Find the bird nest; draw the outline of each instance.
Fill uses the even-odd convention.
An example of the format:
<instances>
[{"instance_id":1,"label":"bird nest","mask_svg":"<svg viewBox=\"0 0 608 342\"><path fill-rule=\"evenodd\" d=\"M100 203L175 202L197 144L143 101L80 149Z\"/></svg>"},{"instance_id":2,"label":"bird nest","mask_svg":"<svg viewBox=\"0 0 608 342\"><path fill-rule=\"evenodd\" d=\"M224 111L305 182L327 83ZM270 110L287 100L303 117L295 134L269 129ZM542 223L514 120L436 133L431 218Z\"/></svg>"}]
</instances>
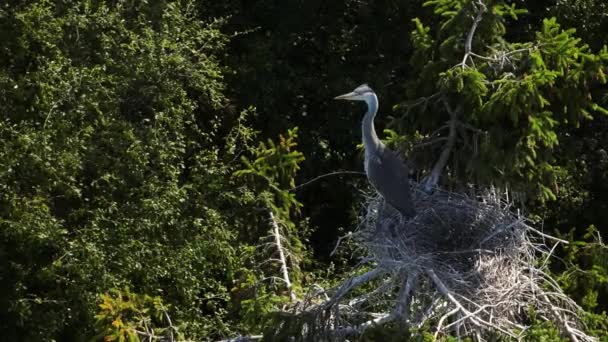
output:
<instances>
[{"instance_id":1,"label":"bird nest","mask_svg":"<svg viewBox=\"0 0 608 342\"><path fill-rule=\"evenodd\" d=\"M376 195L368 200L359 228L349 236L363 252L364 257L355 274L328 291L317 287L303 300L294 305L290 313L284 313L273 327L275 337L288 337L304 340L342 340L349 336L361 335L370 327L388 324L412 330L425 326L433 330L436 338L442 335L472 336L480 341L500 334L521 339L533 320L552 321L566 336L575 341L595 341L584 333L578 315L580 307L564 294L546 270L549 258L559 243L567 243L533 228L525 218L514 212L509 203L493 192L474 197L438 191L430 195L414 187L413 195L417 213L415 217L406 220Z\"/></svg>"}]
</instances>

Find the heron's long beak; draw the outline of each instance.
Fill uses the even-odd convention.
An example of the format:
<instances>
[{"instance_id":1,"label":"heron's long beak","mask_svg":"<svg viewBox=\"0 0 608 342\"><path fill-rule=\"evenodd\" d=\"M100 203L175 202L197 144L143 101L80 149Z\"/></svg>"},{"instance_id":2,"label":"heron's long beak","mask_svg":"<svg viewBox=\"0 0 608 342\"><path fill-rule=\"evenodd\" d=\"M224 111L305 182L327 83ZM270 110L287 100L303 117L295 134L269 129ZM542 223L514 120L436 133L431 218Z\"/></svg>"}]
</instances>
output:
<instances>
[{"instance_id":1,"label":"heron's long beak","mask_svg":"<svg viewBox=\"0 0 608 342\"><path fill-rule=\"evenodd\" d=\"M359 95L354 92L350 92L342 95L337 96L333 99L338 100L354 100Z\"/></svg>"}]
</instances>

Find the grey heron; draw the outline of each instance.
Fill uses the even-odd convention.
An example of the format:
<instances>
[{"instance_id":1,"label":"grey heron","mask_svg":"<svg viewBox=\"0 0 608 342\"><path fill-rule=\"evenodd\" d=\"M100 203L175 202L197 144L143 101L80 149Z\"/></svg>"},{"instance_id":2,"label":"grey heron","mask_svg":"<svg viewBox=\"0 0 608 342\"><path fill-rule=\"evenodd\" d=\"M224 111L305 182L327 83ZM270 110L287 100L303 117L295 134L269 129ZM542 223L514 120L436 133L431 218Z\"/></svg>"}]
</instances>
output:
<instances>
[{"instance_id":1,"label":"grey heron","mask_svg":"<svg viewBox=\"0 0 608 342\"><path fill-rule=\"evenodd\" d=\"M386 202L401 213L404 218L412 218L415 214L415 210L411 196L408 175L408 168L404 162L378 138L374 125L374 119L377 113L378 107L378 99L375 93L366 83L356 88L354 91L335 97L336 100L364 101L367 105L368 109L362 121L362 138L365 152L364 163L364 168L368 179L378 193L380 193Z\"/></svg>"}]
</instances>

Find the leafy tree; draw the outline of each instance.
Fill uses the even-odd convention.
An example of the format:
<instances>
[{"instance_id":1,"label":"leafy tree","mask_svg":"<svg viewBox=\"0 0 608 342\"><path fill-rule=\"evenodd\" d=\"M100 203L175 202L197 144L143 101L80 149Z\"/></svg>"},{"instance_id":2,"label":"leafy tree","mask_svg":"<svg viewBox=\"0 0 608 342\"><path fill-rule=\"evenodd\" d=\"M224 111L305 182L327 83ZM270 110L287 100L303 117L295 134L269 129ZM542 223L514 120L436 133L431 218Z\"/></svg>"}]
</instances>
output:
<instances>
[{"instance_id":1,"label":"leafy tree","mask_svg":"<svg viewBox=\"0 0 608 342\"><path fill-rule=\"evenodd\" d=\"M5 48L0 50L0 103L3 113L0 123L0 238L2 285L0 292L0 329L7 340L82 339L93 334L99 294L127 285L137 293L162 297L184 335L201 337L222 336L231 330L226 321L229 291L238 262L236 238L243 225L232 226L232 212L237 186L229 182L233 169L222 154L230 155L246 136L225 141L220 134L231 130L236 118L221 110L225 104L223 74L218 59L228 38L219 32L220 21L205 23L197 18L193 1L161 2L99 1L9 3L0 8L0 24Z\"/></svg>"}]
</instances>

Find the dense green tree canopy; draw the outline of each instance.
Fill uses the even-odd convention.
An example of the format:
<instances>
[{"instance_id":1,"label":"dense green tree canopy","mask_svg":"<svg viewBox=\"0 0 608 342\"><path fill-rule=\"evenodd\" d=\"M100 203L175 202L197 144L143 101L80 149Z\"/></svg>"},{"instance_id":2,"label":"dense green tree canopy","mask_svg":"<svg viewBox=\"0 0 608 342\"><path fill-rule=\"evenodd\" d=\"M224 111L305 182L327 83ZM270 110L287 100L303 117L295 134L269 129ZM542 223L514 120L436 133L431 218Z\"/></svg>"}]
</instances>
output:
<instances>
[{"instance_id":1,"label":"dense green tree canopy","mask_svg":"<svg viewBox=\"0 0 608 342\"><path fill-rule=\"evenodd\" d=\"M64 340L89 336L98 295L111 288L127 286L140 292L164 296L173 305L175 318L201 317L191 329L200 335L223 331L221 307L225 307L229 281L233 276L236 250L235 233L221 207L228 199L218 197L218 191L225 192L231 169L219 160L226 144L220 135L230 127L230 116L222 114L224 103L222 72L218 61L227 39L218 29L219 22L203 23L189 2L150 5L125 2L111 3L95 2L39 2L2 8L3 39L1 80L3 117L0 126L2 168L0 172L2 219L2 325L8 339L36 340L53 337ZM208 293L218 299L206 299Z\"/></svg>"}]
</instances>

